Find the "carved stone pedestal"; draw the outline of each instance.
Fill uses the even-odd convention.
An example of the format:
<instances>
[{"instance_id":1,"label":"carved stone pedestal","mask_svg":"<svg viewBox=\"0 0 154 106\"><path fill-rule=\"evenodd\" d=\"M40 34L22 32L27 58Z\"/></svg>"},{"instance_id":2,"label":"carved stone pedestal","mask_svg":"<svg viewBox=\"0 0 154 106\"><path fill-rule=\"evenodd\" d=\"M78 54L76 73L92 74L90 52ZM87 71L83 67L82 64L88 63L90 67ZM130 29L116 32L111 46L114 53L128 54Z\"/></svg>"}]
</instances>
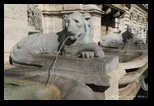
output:
<instances>
[{"instance_id":1,"label":"carved stone pedestal","mask_svg":"<svg viewBox=\"0 0 154 106\"><path fill-rule=\"evenodd\" d=\"M119 100L119 91L118 82L122 76L124 76L126 73L124 69L118 66L118 67L113 70L107 74L109 77L110 87L103 92L95 92L97 100Z\"/></svg>"}]
</instances>

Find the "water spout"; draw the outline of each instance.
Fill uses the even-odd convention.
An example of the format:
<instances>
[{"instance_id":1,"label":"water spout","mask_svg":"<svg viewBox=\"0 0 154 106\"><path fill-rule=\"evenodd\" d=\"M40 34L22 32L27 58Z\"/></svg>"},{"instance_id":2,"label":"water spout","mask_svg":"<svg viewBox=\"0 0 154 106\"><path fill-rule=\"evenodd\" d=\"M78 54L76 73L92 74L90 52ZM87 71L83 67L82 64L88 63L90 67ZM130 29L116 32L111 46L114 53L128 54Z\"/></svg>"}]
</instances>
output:
<instances>
[{"instance_id":1,"label":"water spout","mask_svg":"<svg viewBox=\"0 0 154 106\"><path fill-rule=\"evenodd\" d=\"M48 70L48 78L47 78L47 83L46 83L46 86L49 85L50 82L50 76L51 76L51 74L53 74L54 71L54 68L55 68L55 63L57 62L58 56L63 46L70 36L69 36L63 41L62 45L60 46L60 48L57 53L56 56L54 59L53 63L50 66ZM52 71L51 71L52 70ZM52 73L51 73L52 72Z\"/></svg>"}]
</instances>

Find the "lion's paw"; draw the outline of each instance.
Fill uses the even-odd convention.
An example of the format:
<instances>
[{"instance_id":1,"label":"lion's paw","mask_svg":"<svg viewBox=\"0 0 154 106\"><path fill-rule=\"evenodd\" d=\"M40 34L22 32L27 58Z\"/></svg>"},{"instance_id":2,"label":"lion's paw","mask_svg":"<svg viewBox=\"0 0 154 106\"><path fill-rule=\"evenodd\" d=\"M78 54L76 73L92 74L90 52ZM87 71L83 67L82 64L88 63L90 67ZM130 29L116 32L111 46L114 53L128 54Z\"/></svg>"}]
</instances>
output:
<instances>
[{"instance_id":1,"label":"lion's paw","mask_svg":"<svg viewBox=\"0 0 154 106\"><path fill-rule=\"evenodd\" d=\"M84 52L81 52L80 55L82 58L94 58L94 52L88 51Z\"/></svg>"}]
</instances>

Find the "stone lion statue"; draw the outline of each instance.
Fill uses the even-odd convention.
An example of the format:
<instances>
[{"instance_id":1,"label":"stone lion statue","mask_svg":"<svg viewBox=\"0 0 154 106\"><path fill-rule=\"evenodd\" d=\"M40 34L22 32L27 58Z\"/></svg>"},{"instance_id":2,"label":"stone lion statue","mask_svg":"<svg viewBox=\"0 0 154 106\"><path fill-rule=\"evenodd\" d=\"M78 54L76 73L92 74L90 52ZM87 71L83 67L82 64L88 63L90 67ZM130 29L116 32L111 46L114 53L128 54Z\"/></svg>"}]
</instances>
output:
<instances>
[{"instance_id":1,"label":"stone lion statue","mask_svg":"<svg viewBox=\"0 0 154 106\"><path fill-rule=\"evenodd\" d=\"M92 25L90 19L90 14L84 13L86 14L82 14L78 12L74 12L74 13L68 15L64 15L63 19L65 20L65 28L61 31L57 33L49 34L44 34L38 33L30 35L25 37L21 40L11 49L10 56L10 63L16 65L29 65L42 66L40 62L37 60L35 60L34 56L42 54L49 54L52 56L56 55L58 52L60 50L60 54L62 55L69 54L75 55L76 54L81 54L82 52L82 56L87 58L91 58L95 57L99 58L104 57L104 53L102 49L95 43L94 43L92 39L93 35L93 30ZM93 55L91 55L91 52L93 52ZM61 47L62 45L62 47L61 51L60 49ZM65 39L66 41L64 44Z\"/></svg>"},{"instance_id":2,"label":"stone lion statue","mask_svg":"<svg viewBox=\"0 0 154 106\"><path fill-rule=\"evenodd\" d=\"M128 24L127 29L127 30L121 34L111 34L103 36L102 37L102 41L100 43L102 46L107 47L118 47L120 44L120 48L122 44L123 45L122 48L123 49L126 44L129 43L144 43L145 45L145 41L141 38L139 36L139 32L138 34L139 30L138 27L137 27L133 25L129 26Z\"/></svg>"}]
</instances>

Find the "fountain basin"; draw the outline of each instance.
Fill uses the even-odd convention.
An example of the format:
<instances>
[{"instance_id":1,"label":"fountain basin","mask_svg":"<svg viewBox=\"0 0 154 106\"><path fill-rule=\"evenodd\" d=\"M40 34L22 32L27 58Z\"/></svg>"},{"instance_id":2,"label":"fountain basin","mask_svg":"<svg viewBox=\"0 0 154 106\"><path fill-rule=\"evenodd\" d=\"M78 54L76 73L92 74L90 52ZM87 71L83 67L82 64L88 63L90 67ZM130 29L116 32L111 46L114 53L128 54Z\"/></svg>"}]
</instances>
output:
<instances>
[{"instance_id":1,"label":"fountain basin","mask_svg":"<svg viewBox=\"0 0 154 106\"><path fill-rule=\"evenodd\" d=\"M129 62L135 59L141 57L145 57L143 56L148 57L148 51L146 50L129 50L115 49L103 49L106 55L120 56L119 57L119 63L124 63Z\"/></svg>"},{"instance_id":2,"label":"fountain basin","mask_svg":"<svg viewBox=\"0 0 154 106\"><path fill-rule=\"evenodd\" d=\"M47 80L47 76L35 76L27 78L22 78L15 76L12 75L12 77L9 77L5 76L4 79L4 100L94 100L95 98L94 92L87 86L84 84L74 80L64 77L56 75L53 75L51 76L49 85L46 86L45 84Z\"/></svg>"},{"instance_id":3,"label":"fountain basin","mask_svg":"<svg viewBox=\"0 0 154 106\"><path fill-rule=\"evenodd\" d=\"M47 86L47 88L44 84L33 81L26 80L13 78L4 76L4 100L59 100L60 98L60 92L58 88L53 85Z\"/></svg>"}]
</instances>

